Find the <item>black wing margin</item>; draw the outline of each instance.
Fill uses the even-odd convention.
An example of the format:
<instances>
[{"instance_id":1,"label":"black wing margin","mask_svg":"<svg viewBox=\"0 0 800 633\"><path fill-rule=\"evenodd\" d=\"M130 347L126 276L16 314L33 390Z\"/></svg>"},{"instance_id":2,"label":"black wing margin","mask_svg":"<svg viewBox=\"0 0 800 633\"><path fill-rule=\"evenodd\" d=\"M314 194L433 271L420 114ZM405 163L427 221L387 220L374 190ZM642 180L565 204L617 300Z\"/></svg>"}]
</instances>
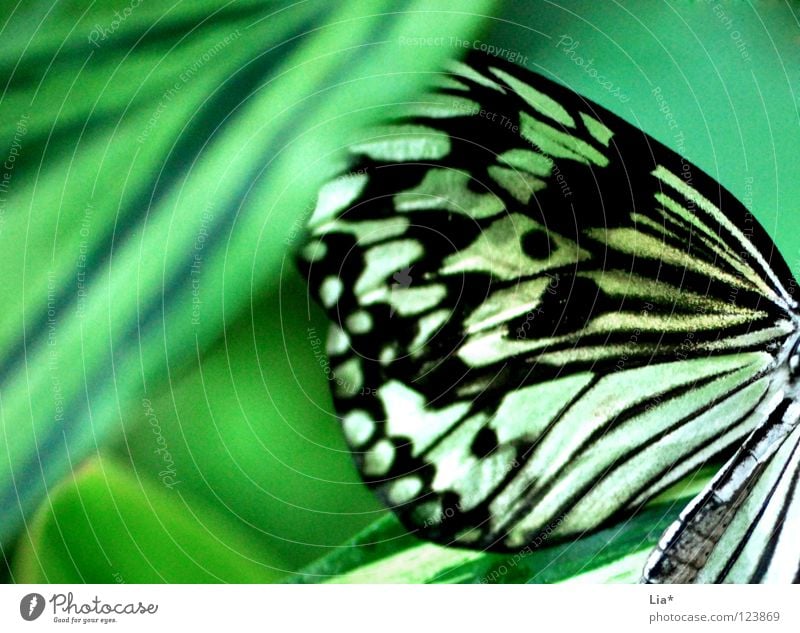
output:
<instances>
[{"instance_id":1,"label":"black wing margin","mask_svg":"<svg viewBox=\"0 0 800 633\"><path fill-rule=\"evenodd\" d=\"M763 403L776 389L770 376L797 326L791 273L765 232L742 204L710 177L626 121L544 77L484 55L474 55L441 77L439 90L353 149L353 170L322 191L301 264L312 291L333 320L327 348L334 368L336 405L363 477L410 528L436 542L502 550L522 547L545 530L557 537L572 537L636 508L695 468L743 441L762 421Z\"/></svg>"}]
</instances>

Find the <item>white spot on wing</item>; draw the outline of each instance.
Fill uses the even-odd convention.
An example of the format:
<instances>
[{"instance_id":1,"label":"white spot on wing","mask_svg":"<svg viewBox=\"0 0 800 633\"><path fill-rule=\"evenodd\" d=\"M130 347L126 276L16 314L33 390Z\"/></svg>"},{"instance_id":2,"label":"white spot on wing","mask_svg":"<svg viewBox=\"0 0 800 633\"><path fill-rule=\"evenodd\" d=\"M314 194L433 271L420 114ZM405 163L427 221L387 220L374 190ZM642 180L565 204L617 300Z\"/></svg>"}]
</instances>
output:
<instances>
[{"instance_id":1,"label":"white spot on wing","mask_svg":"<svg viewBox=\"0 0 800 633\"><path fill-rule=\"evenodd\" d=\"M432 128L418 125L395 125L375 130L374 137L366 141L354 144L350 148L353 153L364 154L376 160L399 162L421 160L434 160L441 159L450 152L450 141L448 135Z\"/></svg>"},{"instance_id":2,"label":"white spot on wing","mask_svg":"<svg viewBox=\"0 0 800 633\"><path fill-rule=\"evenodd\" d=\"M358 334L367 334L372 328L372 316L367 312L362 310L354 313L347 317L346 324L349 331Z\"/></svg>"},{"instance_id":3,"label":"white spot on wing","mask_svg":"<svg viewBox=\"0 0 800 633\"><path fill-rule=\"evenodd\" d=\"M321 301L326 308L331 308L336 304L340 297L344 288L341 279L335 276L331 276L324 279L320 287L319 293Z\"/></svg>"},{"instance_id":4,"label":"white spot on wing","mask_svg":"<svg viewBox=\"0 0 800 633\"><path fill-rule=\"evenodd\" d=\"M346 415L343 419L343 426L345 435L347 439L353 446L358 447L368 441L374 432L375 428L375 423L366 412L359 410L355 410Z\"/></svg>"},{"instance_id":5,"label":"white spot on wing","mask_svg":"<svg viewBox=\"0 0 800 633\"><path fill-rule=\"evenodd\" d=\"M409 266L423 255L423 249L420 243L414 240L400 240L372 247L364 253L365 263L363 272L355 284L354 290L357 295L363 295L369 291L375 289L393 273Z\"/></svg>"},{"instance_id":6,"label":"white spot on wing","mask_svg":"<svg viewBox=\"0 0 800 633\"><path fill-rule=\"evenodd\" d=\"M356 199L366 185L368 178L365 173L353 176L347 176L336 179L324 185L319 191L317 204L308 225L315 227L332 218Z\"/></svg>"},{"instance_id":7,"label":"white spot on wing","mask_svg":"<svg viewBox=\"0 0 800 633\"><path fill-rule=\"evenodd\" d=\"M389 381L377 391L388 417L386 424L388 436L409 438L412 442L412 454L416 456L423 452L433 442L461 419L471 406L468 402L456 403L439 410L427 410L425 396L397 381Z\"/></svg>"},{"instance_id":8,"label":"white spot on wing","mask_svg":"<svg viewBox=\"0 0 800 633\"><path fill-rule=\"evenodd\" d=\"M394 461L395 451L393 444L387 439L382 439L375 444L364 456L362 470L368 476L375 477L384 475L389 472Z\"/></svg>"}]
</instances>

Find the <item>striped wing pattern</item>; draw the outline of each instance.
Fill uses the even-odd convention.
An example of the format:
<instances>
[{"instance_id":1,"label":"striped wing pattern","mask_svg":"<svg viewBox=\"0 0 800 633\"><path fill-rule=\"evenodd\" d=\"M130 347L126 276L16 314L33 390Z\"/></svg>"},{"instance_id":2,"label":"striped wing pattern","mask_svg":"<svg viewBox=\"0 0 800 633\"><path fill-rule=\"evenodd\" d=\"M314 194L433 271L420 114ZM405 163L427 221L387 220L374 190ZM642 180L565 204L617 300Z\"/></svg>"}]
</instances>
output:
<instances>
[{"instance_id":1,"label":"striped wing pattern","mask_svg":"<svg viewBox=\"0 0 800 633\"><path fill-rule=\"evenodd\" d=\"M792 276L766 234L742 204L694 166L620 118L543 77L486 56L474 56L441 77L435 93L352 149L354 171L327 185L320 194L301 261L313 292L333 320L327 346L335 376L335 403L362 475L412 531L440 543L499 550L517 549L546 538L571 538L636 508L707 461L729 453L776 416L768 405L784 394L792 377L782 368L799 330Z\"/></svg>"},{"instance_id":2,"label":"striped wing pattern","mask_svg":"<svg viewBox=\"0 0 800 633\"><path fill-rule=\"evenodd\" d=\"M800 541L797 537L800 521L800 437L798 393L788 397L776 397L764 403L766 420L749 438L719 473L706 490L685 509L680 518L662 538L646 567L643 580L652 583L726 582L745 583L775 582L800 583Z\"/></svg>"}]
</instances>

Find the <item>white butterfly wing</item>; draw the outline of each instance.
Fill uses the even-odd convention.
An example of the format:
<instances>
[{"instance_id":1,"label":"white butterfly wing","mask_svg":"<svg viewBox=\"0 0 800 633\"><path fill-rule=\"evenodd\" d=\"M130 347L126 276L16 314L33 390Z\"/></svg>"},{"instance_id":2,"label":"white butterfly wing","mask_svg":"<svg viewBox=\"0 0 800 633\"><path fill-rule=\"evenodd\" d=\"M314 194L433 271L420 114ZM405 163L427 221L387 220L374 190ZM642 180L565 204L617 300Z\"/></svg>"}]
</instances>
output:
<instances>
[{"instance_id":1,"label":"white butterfly wing","mask_svg":"<svg viewBox=\"0 0 800 633\"><path fill-rule=\"evenodd\" d=\"M516 549L539 539L573 537L637 507L697 467L738 445L764 422L765 404L777 393L776 370L799 326L787 267L751 214L716 182L630 124L548 80L483 56L444 79L445 87L410 118L385 129L355 148L357 170L325 188L311 223L312 238L303 253L310 286L333 320L328 348L335 377L336 404L362 474L412 531L439 542L481 548Z\"/></svg>"},{"instance_id":2,"label":"white butterfly wing","mask_svg":"<svg viewBox=\"0 0 800 633\"><path fill-rule=\"evenodd\" d=\"M765 582L800 583L800 486L800 408L795 395L782 399L779 394L763 404L765 421L723 468L705 491L695 499L665 535L648 563L643 578L645 582L755 583Z\"/></svg>"}]
</instances>

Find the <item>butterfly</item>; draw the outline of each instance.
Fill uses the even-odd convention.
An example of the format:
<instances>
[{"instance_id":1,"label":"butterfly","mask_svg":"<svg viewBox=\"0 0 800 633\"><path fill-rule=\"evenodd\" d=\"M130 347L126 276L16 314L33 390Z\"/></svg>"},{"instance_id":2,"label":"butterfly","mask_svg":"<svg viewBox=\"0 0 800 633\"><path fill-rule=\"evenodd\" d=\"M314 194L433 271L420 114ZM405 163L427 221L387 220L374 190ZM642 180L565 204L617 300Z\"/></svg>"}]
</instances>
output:
<instances>
[{"instance_id":1,"label":"butterfly","mask_svg":"<svg viewBox=\"0 0 800 633\"><path fill-rule=\"evenodd\" d=\"M322 187L300 259L310 290L332 319L326 347L335 373L334 395L344 432L364 480L415 534L440 544L495 551L516 551L536 542L575 539L630 514L707 463L725 464L664 534L642 573L644 582L798 582L800 578L800 319L793 275L767 234L741 202L697 167L613 113L542 76L490 56L477 54L453 63L430 94L349 149L354 170Z\"/></svg>"}]
</instances>

